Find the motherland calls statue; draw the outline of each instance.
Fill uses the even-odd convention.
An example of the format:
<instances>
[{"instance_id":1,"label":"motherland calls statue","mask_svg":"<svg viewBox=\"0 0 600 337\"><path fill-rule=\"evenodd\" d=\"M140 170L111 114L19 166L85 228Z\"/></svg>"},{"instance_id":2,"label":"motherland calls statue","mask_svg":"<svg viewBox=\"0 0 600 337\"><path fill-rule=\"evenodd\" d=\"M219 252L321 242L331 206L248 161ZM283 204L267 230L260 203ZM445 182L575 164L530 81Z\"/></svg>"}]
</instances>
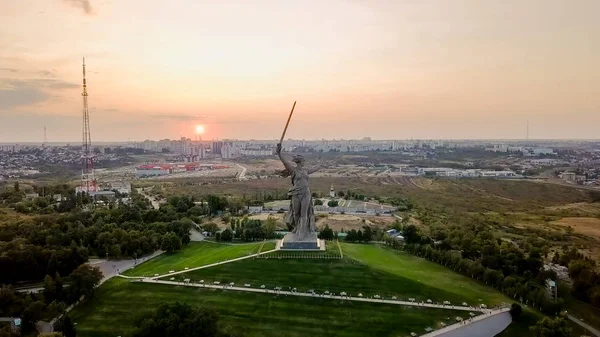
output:
<instances>
[{"instance_id":1,"label":"motherland calls statue","mask_svg":"<svg viewBox=\"0 0 600 337\"><path fill-rule=\"evenodd\" d=\"M294 165L282 155L282 145L278 142L276 151L277 155L284 165L285 169L282 173L283 176L291 176L293 186L288 190L288 194L291 198L290 210L286 216L286 223L293 228L292 236L287 238L287 240L296 241L311 241L316 239L316 228L312 196L308 183L308 175L316 171L321 167L306 168L304 156L299 155L294 155L292 161L297 165Z\"/></svg>"}]
</instances>

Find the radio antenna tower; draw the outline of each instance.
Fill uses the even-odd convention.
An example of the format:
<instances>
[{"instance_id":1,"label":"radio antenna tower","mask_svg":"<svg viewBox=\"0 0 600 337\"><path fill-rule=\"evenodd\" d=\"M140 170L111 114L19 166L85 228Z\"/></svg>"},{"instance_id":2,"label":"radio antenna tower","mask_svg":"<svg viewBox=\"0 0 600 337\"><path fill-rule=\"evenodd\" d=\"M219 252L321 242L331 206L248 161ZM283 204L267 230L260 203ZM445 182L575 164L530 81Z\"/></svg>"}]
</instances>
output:
<instances>
[{"instance_id":1,"label":"radio antenna tower","mask_svg":"<svg viewBox=\"0 0 600 337\"><path fill-rule=\"evenodd\" d=\"M47 143L47 135L46 126L44 126L44 140L42 146L45 147L46 147Z\"/></svg>"},{"instance_id":2,"label":"radio antenna tower","mask_svg":"<svg viewBox=\"0 0 600 337\"><path fill-rule=\"evenodd\" d=\"M83 108L82 113L83 117L82 148L82 171L80 191L86 193L95 192L96 188L94 176L93 161L93 155L89 122L88 97L86 81L85 58L83 58L83 90L82 94L83 100Z\"/></svg>"},{"instance_id":3,"label":"radio antenna tower","mask_svg":"<svg viewBox=\"0 0 600 337\"><path fill-rule=\"evenodd\" d=\"M526 139L528 142L529 138L529 122L527 119L526 128Z\"/></svg>"}]
</instances>

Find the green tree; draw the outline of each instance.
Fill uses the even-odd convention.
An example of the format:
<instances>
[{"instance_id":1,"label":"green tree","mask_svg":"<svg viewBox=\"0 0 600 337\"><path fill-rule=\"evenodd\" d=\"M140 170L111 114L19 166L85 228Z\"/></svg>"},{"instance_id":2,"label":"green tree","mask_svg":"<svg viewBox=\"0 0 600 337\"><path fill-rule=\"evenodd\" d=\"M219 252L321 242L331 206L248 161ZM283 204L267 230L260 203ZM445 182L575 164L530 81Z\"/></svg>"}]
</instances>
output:
<instances>
[{"instance_id":1,"label":"green tree","mask_svg":"<svg viewBox=\"0 0 600 337\"><path fill-rule=\"evenodd\" d=\"M373 235L373 231L371 227L372 226L363 226L364 231L363 234L362 239L363 237L363 242L368 242L372 241Z\"/></svg>"},{"instance_id":2,"label":"green tree","mask_svg":"<svg viewBox=\"0 0 600 337\"><path fill-rule=\"evenodd\" d=\"M62 318L62 319L57 322L55 326L55 330L61 332L62 332L63 336L66 337L76 337L76 329L74 324L68 314L65 314Z\"/></svg>"},{"instance_id":3,"label":"green tree","mask_svg":"<svg viewBox=\"0 0 600 337\"><path fill-rule=\"evenodd\" d=\"M334 234L331 228L326 224L324 229L320 232L319 233L318 238L319 236L319 239L329 240L333 240L334 238Z\"/></svg>"},{"instance_id":4,"label":"green tree","mask_svg":"<svg viewBox=\"0 0 600 337\"><path fill-rule=\"evenodd\" d=\"M323 205L323 201L320 199L315 199L314 202L314 206L319 206Z\"/></svg>"},{"instance_id":5,"label":"green tree","mask_svg":"<svg viewBox=\"0 0 600 337\"><path fill-rule=\"evenodd\" d=\"M233 232L229 229L227 229L222 232L221 233L220 237L221 241L230 242L232 241L233 237Z\"/></svg>"},{"instance_id":6,"label":"green tree","mask_svg":"<svg viewBox=\"0 0 600 337\"><path fill-rule=\"evenodd\" d=\"M162 242L162 246L161 244L162 249L169 253L173 252L178 251L181 249L182 243L180 238L174 232L170 232L164 235Z\"/></svg>"},{"instance_id":7,"label":"green tree","mask_svg":"<svg viewBox=\"0 0 600 337\"><path fill-rule=\"evenodd\" d=\"M522 309L521 305L517 303L513 303L511 306L510 313L513 320L516 321L520 318L522 313Z\"/></svg>"},{"instance_id":8,"label":"green tree","mask_svg":"<svg viewBox=\"0 0 600 337\"><path fill-rule=\"evenodd\" d=\"M216 311L207 307L193 307L187 304L177 303L165 303L159 306L155 311L140 317L136 320L134 329L129 336L133 337L214 337L219 335L218 324L219 317Z\"/></svg>"},{"instance_id":9,"label":"green tree","mask_svg":"<svg viewBox=\"0 0 600 337\"><path fill-rule=\"evenodd\" d=\"M99 268L91 266L86 264L82 264L73 271L69 276L70 284L68 288L70 294L71 300L74 301L78 300L80 296L85 296L87 299L92 298L96 288L100 282L103 276Z\"/></svg>"},{"instance_id":10,"label":"green tree","mask_svg":"<svg viewBox=\"0 0 600 337\"><path fill-rule=\"evenodd\" d=\"M57 296L56 283L52 277L50 275L46 275L44 279L43 288L44 301L48 304L52 302L57 299Z\"/></svg>"},{"instance_id":11,"label":"green tree","mask_svg":"<svg viewBox=\"0 0 600 337\"><path fill-rule=\"evenodd\" d=\"M337 200L332 200L328 201L328 206L331 207L337 207L339 203L338 202Z\"/></svg>"},{"instance_id":12,"label":"green tree","mask_svg":"<svg viewBox=\"0 0 600 337\"><path fill-rule=\"evenodd\" d=\"M567 337L571 336L572 329L568 326L568 322L564 318L560 317L553 318L545 317L537 322L536 325L530 327L530 331L534 334L535 337Z\"/></svg>"},{"instance_id":13,"label":"green tree","mask_svg":"<svg viewBox=\"0 0 600 337\"><path fill-rule=\"evenodd\" d=\"M275 235L276 225L277 221L275 217L269 215L266 220L262 224L262 228L265 238L271 238Z\"/></svg>"},{"instance_id":14,"label":"green tree","mask_svg":"<svg viewBox=\"0 0 600 337\"><path fill-rule=\"evenodd\" d=\"M46 306L44 302L39 301L35 301L35 302L30 303L25 309L22 314L23 321L24 320L28 322L34 323L40 320L44 317L45 309L46 311Z\"/></svg>"},{"instance_id":15,"label":"green tree","mask_svg":"<svg viewBox=\"0 0 600 337\"><path fill-rule=\"evenodd\" d=\"M211 233L215 233L219 230L219 226L217 226L217 224L211 221L209 221L201 226L204 231Z\"/></svg>"},{"instance_id":16,"label":"green tree","mask_svg":"<svg viewBox=\"0 0 600 337\"><path fill-rule=\"evenodd\" d=\"M420 242L421 238L415 225L409 225L404 228L402 236L403 235L404 238L406 243L415 243Z\"/></svg>"}]
</instances>

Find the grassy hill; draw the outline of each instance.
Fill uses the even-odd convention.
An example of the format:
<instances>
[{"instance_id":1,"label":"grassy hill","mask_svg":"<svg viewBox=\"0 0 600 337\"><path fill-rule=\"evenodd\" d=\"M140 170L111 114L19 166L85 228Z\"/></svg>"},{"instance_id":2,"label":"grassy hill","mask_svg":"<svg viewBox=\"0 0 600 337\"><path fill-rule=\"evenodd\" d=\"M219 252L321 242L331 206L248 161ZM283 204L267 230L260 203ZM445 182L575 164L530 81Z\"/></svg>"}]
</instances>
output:
<instances>
[{"instance_id":1,"label":"grassy hill","mask_svg":"<svg viewBox=\"0 0 600 337\"><path fill-rule=\"evenodd\" d=\"M166 274L171 270L180 271L189 268L197 267L257 253L263 242L258 242L243 244L226 244L210 242L191 242L180 251L173 253L165 253L132 269L128 270L124 274L130 276L152 276L155 274ZM275 248L275 242L266 242L263 247L263 251L271 250Z\"/></svg>"},{"instance_id":2,"label":"grassy hill","mask_svg":"<svg viewBox=\"0 0 600 337\"><path fill-rule=\"evenodd\" d=\"M221 316L220 323L223 329L233 332L243 332L245 337L271 337L338 336L342 337L383 336L405 336L413 332L424 335L426 327L438 328L440 322L451 323L447 318L453 319L457 315L468 317L465 312L458 313L454 311L371 303L362 303L318 298L280 297L270 294L257 294L153 284L132 283L128 280L118 278L110 280L102 286L93 300L75 308L70 315L76 324L78 337L123 336L133 324L136 316L153 308L163 302L172 302L179 301L194 305L208 305L216 309Z\"/></svg>"}]
</instances>

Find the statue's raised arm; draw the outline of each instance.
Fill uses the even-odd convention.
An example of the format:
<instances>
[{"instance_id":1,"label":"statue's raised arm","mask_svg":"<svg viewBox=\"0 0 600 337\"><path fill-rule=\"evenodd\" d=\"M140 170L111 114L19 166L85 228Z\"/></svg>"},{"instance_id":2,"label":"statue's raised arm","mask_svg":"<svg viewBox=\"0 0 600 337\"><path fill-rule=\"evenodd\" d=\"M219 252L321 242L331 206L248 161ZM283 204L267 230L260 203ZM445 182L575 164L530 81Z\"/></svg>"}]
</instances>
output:
<instances>
[{"instance_id":1,"label":"statue's raised arm","mask_svg":"<svg viewBox=\"0 0 600 337\"><path fill-rule=\"evenodd\" d=\"M285 167L287 171L291 174L292 171L293 173L294 167L290 161L285 158L282 153L282 144L280 143L277 144L276 152L279 158Z\"/></svg>"}]
</instances>

